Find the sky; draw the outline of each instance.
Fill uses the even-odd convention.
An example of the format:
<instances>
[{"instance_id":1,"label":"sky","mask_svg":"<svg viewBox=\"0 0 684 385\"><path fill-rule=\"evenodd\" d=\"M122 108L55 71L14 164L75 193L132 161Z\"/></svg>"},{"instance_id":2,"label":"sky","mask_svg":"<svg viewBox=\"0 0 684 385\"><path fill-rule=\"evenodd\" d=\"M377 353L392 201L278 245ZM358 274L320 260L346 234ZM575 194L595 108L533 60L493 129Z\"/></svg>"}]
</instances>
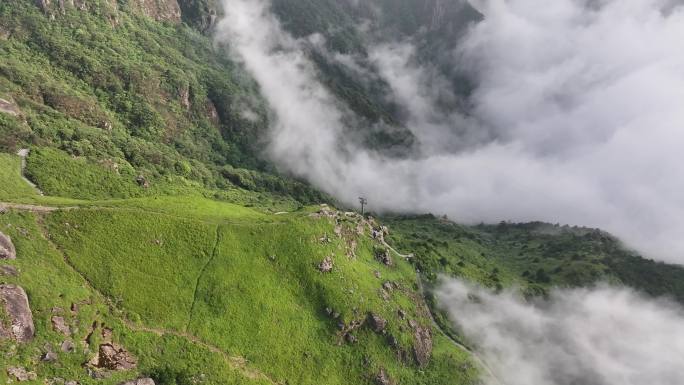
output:
<instances>
[{"instance_id":1,"label":"sky","mask_svg":"<svg viewBox=\"0 0 684 385\"><path fill-rule=\"evenodd\" d=\"M443 214L461 223L535 220L603 228L650 258L684 264L684 168L681 161L684 144L684 56L684 9L679 2L654 0L554 0L541 7L535 0L481 1L477 4L485 19L470 29L451 54L454 64L474 80L476 87L469 100L469 114L435 109L436 99L450 93L448 83L432 69L416 65L414 41L380 41L369 47L370 60L390 87L390 97L408 113L407 126L418 139L421 155L401 160L387 158L357 146L344 135L346 125L355 121L350 111L317 80L315 68L302 47L322 41L320 35L295 40L270 12L268 0L223 0L226 14L217 26L217 40L228 44L232 54L258 82L272 112L267 154L282 170L304 178L348 205L355 205L359 196L367 196L371 210ZM339 57L341 63L354 66L354 58Z\"/></svg>"}]
</instances>

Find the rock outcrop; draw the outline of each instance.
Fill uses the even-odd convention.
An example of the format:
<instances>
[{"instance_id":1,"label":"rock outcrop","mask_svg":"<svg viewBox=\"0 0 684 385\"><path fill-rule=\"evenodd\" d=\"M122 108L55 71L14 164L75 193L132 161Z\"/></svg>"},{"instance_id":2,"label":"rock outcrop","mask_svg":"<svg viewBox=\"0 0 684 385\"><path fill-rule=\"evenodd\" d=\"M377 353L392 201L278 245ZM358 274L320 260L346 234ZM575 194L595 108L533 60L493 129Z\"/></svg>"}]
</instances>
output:
<instances>
[{"instance_id":1,"label":"rock outcrop","mask_svg":"<svg viewBox=\"0 0 684 385\"><path fill-rule=\"evenodd\" d=\"M0 99L0 113L3 113L8 114L14 116L18 116L22 113L21 112L16 104L12 100L8 100L1 98Z\"/></svg>"},{"instance_id":2,"label":"rock outcrop","mask_svg":"<svg viewBox=\"0 0 684 385\"><path fill-rule=\"evenodd\" d=\"M389 376L384 368L381 368L377 375L375 377L375 383L378 385L393 385L394 383Z\"/></svg>"},{"instance_id":3,"label":"rock outcrop","mask_svg":"<svg viewBox=\"0 0 684 385\"><path fill-rule=\"evenodd\" d=\"M0 259L16 259L16 250L12 242L10 237L0 232Z\"/></svg>"},{"instance_id":4,"label":"rock outcrop","mask_svg":"<svg viewBox=\"0 0 684 385\"><path fill-rule=\"evenodd\" d=\"M167 21L175 23L181 23L181 10L177 0L135 0L131 2L134 8L138 9L145 15L157 21Z\"/></svg>"},{"instance_id":5,"label":"rock outcrop","mask_svg":"<svg viewBox=\"0 0 684 385\"><path fill-rule=\"evenodd\" d=\"M16 267L9 265L0 265L0 276L13 277L19 276L19 272Z\"/></svg>"},{"instance_id":6,"label":"rock outcrop","mask_svg":"<svg viewBox=\"0 0 684 385\"><path fill-rule=\"evenodd\" d=\"M380 250L376 251L376 259L382 263L387 266L393 266L393 261L390 254L389 250L383 249L385 250Z\"/></svg>"},{"instance_id":7,"label":"rock outcrop","mask_svg":"<svg viewBox=\"0 0 684 385\"><path fill-rule=\"evenodd\" d=\"M119 384L120 385L155 385L155 382L150 378L140 378L133 380L129 381Z\"/></svg>"},{"instance_id":8,"label":"rock outcrop","mask_svg":"<svg viewBox=\"0 0 684 385\"><path fill-rule=\"evenodd\" d=\"M60 316L52 316L51 319L52 326L54 330L66 336L70 336L71 335L71 331L64 318Z\"/></svg>"},{"instance_id":9,"label":"rock outcrop","mask_svg":"<svg viewBox=\"0 0 684 385\"><path fill-rule=\"evenodd\" d=\"M28 371L22 367L9 367L7 370L7 374L12 378L19 382L29 381L33 381L37 379L37 376L35 372Z\"/></svg>"},{"instance_id":10,"label":"rock outcrop","mask_svg":"<svg viewBox=\"0 0 684 385\"><path fill-rule=\"evenodd\" d=\"M387 320L386 320L377 314L373 313L370 313L368 317L368 322L372 330L377 333L383 333L385 330L387 326Z\"/></svg>"},{"instance_id":11,"label":"rock outcrop","mask_svg":"<svg viewBox=\"0 0 684 385\"><path fill-rule=\"evenodd\" d=\"M320 262L318 266L318 270L324 273L328 273L332 271L334 266L334 264L333 259L329 256L324 258L324 260Z\"/></svg>"},{"instance_id":12,"label":"rock outcrop","mask_svg":"<svg viewBox=\"0 0 684 385\"><path fill-rule=\"evenodd\" d=\"M106 343L99 346L98 355L90 363L97 368L111 370L127 370L134 369L137 365L137 360L126 350L124 348L113 343Z\"/></svg>"},{"instance_id":13,"label":"rock outcrop","mask_svg":"<svg viewBox=\"0 0 684 385\"><path fill-rule=\"evenodd\" d=\"M25 343L30 341L34 338L35 330L32 314L26 293L21 287L14 285L0 285L0 301L2 305L0 309L8 319L9 323L5 324L0 323L0 338L7 338L12 339L20 343Z\"/></svg>"},{"instance_id":14,"label":"rock outcrop","mask_svg":"<svg viewBox=\"0 0 684 385\"><path fill-rule=\"evenodd\" d=\"M417 326L414 329L414 343L413 350L414 356L416 361L420 367L426 367L429 363L431 356L433 346L432 335L430 329Z\"/></svg>"}]
</instances>

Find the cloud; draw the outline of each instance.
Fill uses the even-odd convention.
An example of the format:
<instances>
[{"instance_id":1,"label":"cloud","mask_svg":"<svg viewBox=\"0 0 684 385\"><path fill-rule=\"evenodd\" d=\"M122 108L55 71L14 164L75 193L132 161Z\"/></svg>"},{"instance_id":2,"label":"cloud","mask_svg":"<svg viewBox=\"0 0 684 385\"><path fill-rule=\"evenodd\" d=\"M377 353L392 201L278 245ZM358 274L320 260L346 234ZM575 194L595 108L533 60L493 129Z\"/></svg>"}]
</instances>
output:
<instances>
[{"instance_id":1,"label":"cloud","mask_svg":"<svg viewBox=\"0 0 684 385\"><path fill-rule=\"evenodd\" d=\"M477 350L493 373L495 378L488 381L492 385L644 385L680 385L684 376L684 366L680 364L684 353L684 313L678 304L644 298L628 289L601 287L596 289L555 290L547 301L535 304L527 303L512 291L497 294L456 280L445 282L438 295L441 303L464 334L477 346Z\"/></svg>"},{"instance_id":2,"label":"cloud","mask_svg":"<svg viewBox=\"0 0 684 385\"><path fill-rule=\"evenodd\" d=\"M268 0L223 0L226 15L218 26L217 39L226 43L257 81L274 114L268 156L283 169L302 177L351 206L360 194L367 197L372 210L445 214L462 222L532 221L537 220L600 227L617 235L641 251L659 259L684 263L684 169L679 158L684 144L684 50L679 49L684 31L684 11L676 3L654 0L557 0L540 7L536 0L493 1L478 4L486 19L469 30L454 53L454 64L470 75L477 86L467 102L467 113L434 107L452 99L448 84L434 68L417 65L411 42L385 42L369 47L370 58L393 91L391 96L407 113L407 125L419 139L421 153L403 160L387 159L352 144L345 136L345 126L359 124L351 112L317 81L316 70L302 49L309 42L295 39L285 32L271 12Z\"/></svg>"}]
</instances>

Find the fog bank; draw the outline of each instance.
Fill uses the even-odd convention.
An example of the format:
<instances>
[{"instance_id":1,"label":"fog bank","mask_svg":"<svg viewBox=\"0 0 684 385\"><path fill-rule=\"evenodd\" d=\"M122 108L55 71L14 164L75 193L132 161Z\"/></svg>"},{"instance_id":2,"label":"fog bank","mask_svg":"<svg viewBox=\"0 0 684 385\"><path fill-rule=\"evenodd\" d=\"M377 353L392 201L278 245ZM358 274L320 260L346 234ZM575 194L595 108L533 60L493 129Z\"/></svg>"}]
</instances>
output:
<instances>
[{"instance_id":1,"label":"fog bank","mask_svg":"<svg viewBox=\"0 0 684 385\"><path fill-rule=\"evenodd\" d=\"M390 96L409 113L407 124L420 142L421 156L405 160L386 159L351 144L343 134L345 125L356 123L350 111L317 81L315 70L302 48L305 43L288 35L270 12L268 0L223 0L226 15L218 26L217 39L228 43L233 53L258 82L273 112L268 156L285 170L306 178L315 185L352 206L360 194L368 198L371 209L446 214L461 222L531 221L536 220L602 227L655 258L684 263L684 168L680 162L680 150L684 145L684 50L680 49L684 28L684 10L676 2L653 0L557 0L540 7L538 1L526 0L479 2L486 19L472 29L453 52L454 63L476 80L477 86L469 101L469 115L437 110L434 101L449 95L447 83L432 69L414 64L412 42L385 42L369 49L373 61L393 92Z\"/></svg>"},{"instance_id":2,"label":"fog bank","mask_svg":"<svg viewBox=\"0 0 684 385\"><path fill-rule=\"evenodd\" d=\"M451 317L469 339L475 343L480 354L499 381L490 381L490 385L644 385L680 385L684 376L684 314L678 304L644 299L630 290L605 287L592 290L555 290L548 301L533 305L525 302L512 292L497 294L467 284L461 281L453 280L445 283L438 294L441 304L447 308Z\"/></svg>"}]
</instances>

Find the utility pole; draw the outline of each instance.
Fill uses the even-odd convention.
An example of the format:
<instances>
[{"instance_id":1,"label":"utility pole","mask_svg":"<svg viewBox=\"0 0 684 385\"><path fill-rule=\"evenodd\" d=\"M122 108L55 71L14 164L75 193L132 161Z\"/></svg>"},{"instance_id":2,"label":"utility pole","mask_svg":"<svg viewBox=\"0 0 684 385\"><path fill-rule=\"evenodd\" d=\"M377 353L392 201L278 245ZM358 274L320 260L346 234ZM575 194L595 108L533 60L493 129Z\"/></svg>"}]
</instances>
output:
<instances>
[{"instance_id":1,"label":"utility pole","mask_svg":"<svg viewBox=\"0 0 684 385\"><path fill-rule=\"evenodd\" d=\"M363 197L359 197L359 201L361 205L361 215L363 216L365 215L364 208L367 203L368 203L367 199Z\"/></svg>"}]
</instances>

